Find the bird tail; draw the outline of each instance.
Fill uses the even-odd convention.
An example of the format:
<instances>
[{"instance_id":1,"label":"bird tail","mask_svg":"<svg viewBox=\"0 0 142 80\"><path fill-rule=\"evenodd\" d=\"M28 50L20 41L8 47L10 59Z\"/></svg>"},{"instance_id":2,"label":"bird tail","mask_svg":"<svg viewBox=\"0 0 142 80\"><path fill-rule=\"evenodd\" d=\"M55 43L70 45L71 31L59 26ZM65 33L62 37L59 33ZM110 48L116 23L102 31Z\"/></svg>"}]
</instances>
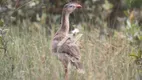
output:
<instances>
[{"instance_id":1,"label":"bird tail","mask_svg":"<svg viewBox=\"0 0 142 80\"><path fill-rule=\"evenodd\" d=\"M78 73L80 73L84 74L85 72L84 68L83 67L82 63L78 62L72 62L73 66L75 66L77 70Z\"/></svg>"}]
</instances>

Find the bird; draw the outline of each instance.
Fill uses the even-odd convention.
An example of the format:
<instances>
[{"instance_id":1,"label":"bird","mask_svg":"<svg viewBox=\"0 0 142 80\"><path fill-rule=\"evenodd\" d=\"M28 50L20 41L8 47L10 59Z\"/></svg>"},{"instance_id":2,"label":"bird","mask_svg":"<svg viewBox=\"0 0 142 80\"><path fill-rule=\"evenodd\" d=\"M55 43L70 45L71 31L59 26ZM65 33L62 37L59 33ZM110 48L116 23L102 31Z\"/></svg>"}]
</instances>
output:
<instances>
[{"instance_id":1,"label":"bird","mask_svg":"<svg viewBox=\"0 0 142 80\"><path fill-rule=\"evenodd\" d=\"M83 73L85 72L83 68L83 66L80 60L81 60L80 50L78 46L75 42L74 39L72 39L69 35L69 29L70 27L69 22L69 18L70 14L76 10L77 9L83 7L78 3L72 2L68 2L70 3L65 4L62 11L61 19L61 23L60 27L53 37L52 42L52 53L60 60L64 67L65 77L64 75L65 79L66 80L68 80L69 77L68 76L69 68L68 70L69 64L70 64L76 68L78 72Z\"/></svg>"}]
</instances>

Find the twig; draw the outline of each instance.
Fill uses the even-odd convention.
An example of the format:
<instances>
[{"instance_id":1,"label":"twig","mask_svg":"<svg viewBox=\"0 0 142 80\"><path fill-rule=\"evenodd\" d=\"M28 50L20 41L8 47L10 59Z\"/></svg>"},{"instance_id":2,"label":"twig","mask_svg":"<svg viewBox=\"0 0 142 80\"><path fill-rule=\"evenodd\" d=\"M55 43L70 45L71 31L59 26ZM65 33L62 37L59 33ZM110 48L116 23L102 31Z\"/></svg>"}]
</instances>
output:
<instances>
[{"instance_id":1,"label":"twig","mask_svg":"<svg viewBox=\"0 0 142 80\"><path fill-rule=\"evenodd\" d=\"M78 34L76 37L74 42L76 43L82 36L84 34Z\"/></svg>"}]
</instances>

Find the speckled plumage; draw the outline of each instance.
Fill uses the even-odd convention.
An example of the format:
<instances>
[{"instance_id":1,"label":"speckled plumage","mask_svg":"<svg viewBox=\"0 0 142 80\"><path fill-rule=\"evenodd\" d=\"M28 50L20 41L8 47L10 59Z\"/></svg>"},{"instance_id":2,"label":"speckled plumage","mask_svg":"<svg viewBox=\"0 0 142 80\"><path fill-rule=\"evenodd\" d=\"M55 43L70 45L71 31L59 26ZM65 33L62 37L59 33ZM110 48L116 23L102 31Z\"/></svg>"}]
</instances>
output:
<instances>
[{"instance_id":1,"label":"speckled plumage","mask_svg":"<svg viewBox=\"0 0 142 80\"><path fill-rule=\"evenodd\" d=\"M70 13L71 13L77 8L81 7L82 6L76 3L69 3L65 5L63 9L62 15L61 26L59 30L58 30L54 36L53 40L52 41L52 53L58 57L59 59L63 64L65 68L65 76L66 80L68 80L67 74L68 72L68 64L71 63L74 67L75 65L76 69L81 70L82 68L82 64L80 62L81 57L80 54L80 50L78 46L74 41L73 39L69 37L69 17ZM65 39L65 41L59 46L58 44L63 40Z\"/></svg>"}]
</instances>

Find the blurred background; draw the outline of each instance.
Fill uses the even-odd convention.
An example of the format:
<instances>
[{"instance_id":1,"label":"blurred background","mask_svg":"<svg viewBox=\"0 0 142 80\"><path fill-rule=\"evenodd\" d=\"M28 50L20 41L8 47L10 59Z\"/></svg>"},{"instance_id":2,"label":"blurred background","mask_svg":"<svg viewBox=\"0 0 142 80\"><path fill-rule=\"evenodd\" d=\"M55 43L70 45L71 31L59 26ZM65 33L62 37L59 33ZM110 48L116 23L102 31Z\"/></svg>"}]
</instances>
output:
<instances>
[{"instance_id":1,"label":"blurred background","mask_svg":"<svg viewBox=\"0 0 142 80\"><path fill-rule=\"evenodd\" d=\"M76 29L80 30L78 34L84 34L78 42L79 46L81 50L82 61L86 72L85 74L78 74L74 68L70 70L70 75L69 73L70 80L142 80L142 0L71 0L79 3L82 5L82 8L75 11L70 17L70 31ZM64 75L63 67L60 62L56 57L51 54L51 50L50 43L53 36L57 30L60 26L61 15L63 6L70 1L68 0L0 0L0 80L64 80L63 74Z\"/></svg>"}]
</instances>

